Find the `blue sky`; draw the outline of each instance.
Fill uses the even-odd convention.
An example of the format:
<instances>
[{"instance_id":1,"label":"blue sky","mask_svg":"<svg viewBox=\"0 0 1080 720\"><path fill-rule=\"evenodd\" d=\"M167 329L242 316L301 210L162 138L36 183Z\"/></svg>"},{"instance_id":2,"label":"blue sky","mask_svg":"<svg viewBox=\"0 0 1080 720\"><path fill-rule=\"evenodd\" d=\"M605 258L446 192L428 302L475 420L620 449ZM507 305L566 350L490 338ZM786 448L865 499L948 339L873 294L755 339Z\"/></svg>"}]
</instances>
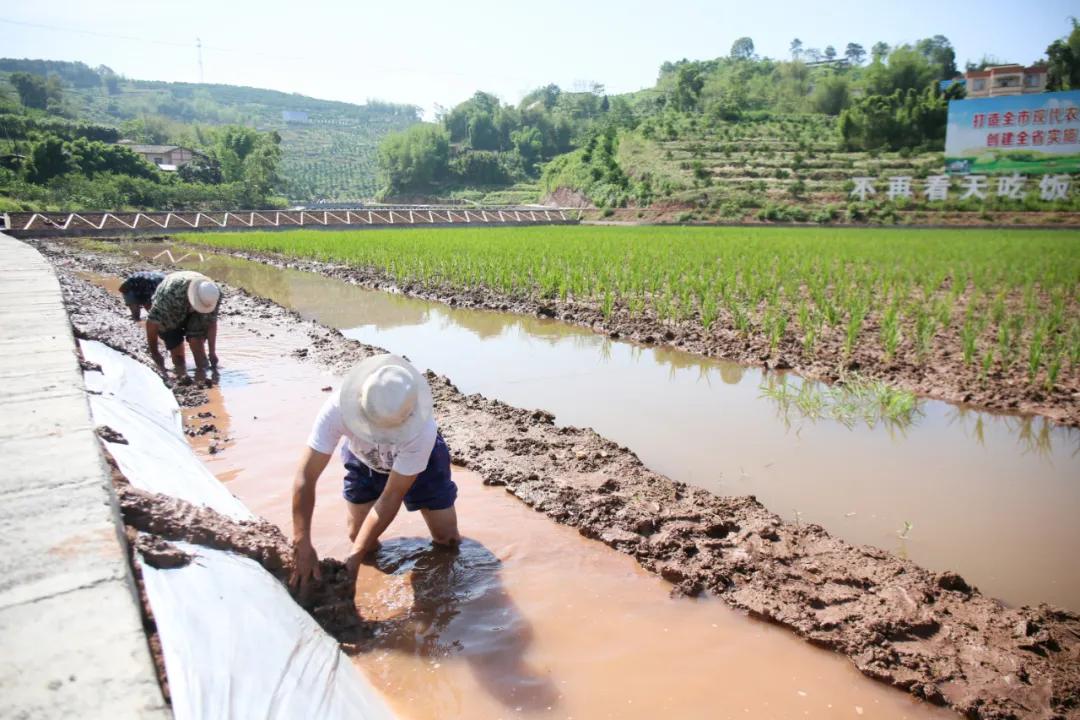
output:
<instances>
[{"instance_id":1,"label":"blue sky","mask_svg":"<svg viewBox=\"0 0 1080 720\"><path fill-rule=\"evenodd\" d=\"M1050 41L1067 33L1070 15L1080 15L1076 0L1040 0L1034 3L954 0L887 2L769 0L764 2L690 0L598 2L558 0L525 4L511 0L372 2L214 0L8 0L0 8L3 56L83 61L92 66L104 64L125 75L141 79L196 81L200 78L194 39L202 39L205 81L264 87L353 103L375 98L416 104L426 108L460 102L477 89L490 90L512 103L531 88L552 82L568 89L598 81L615 93L652 85L661 62L683 58L704 59L725 55L737 37L751 36L760 55L787 58L790 40L798 36L807 47L835 46L840 53L848 42L858 42L868 50L879 39L894 45L941 33L952 39L960 64L988 53L1004 60L1028 63L1041 57Z\"/></svg>"}]
</instances>

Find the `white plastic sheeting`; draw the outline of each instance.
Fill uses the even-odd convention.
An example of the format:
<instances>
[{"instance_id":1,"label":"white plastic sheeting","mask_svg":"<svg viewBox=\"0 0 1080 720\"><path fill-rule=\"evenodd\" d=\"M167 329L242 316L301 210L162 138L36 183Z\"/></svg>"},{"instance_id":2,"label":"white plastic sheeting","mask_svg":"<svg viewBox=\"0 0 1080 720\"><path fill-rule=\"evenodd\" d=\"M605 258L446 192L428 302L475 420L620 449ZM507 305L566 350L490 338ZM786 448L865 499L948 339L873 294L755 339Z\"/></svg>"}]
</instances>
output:
<instances>
[{"instance_id":1,"label":"white plastic sheeting","mask_svg":"<svg viewBox=\"0 0 1080 720\"><path fill-rule=\"evenodd\" d=\"M112 443L109 448L121 471L135 487L150 492L166 494L199 505L204 505L235 519L253 519L253 514L218 481L193 453L182 431L182 418L176 400L155 373L140 363L96 341L80 341L84 359L100 365L103 372L84 373L86 387L90 392L90 405L95 424L108 426L128 439L128 444Z\"/></svg>"},{"instance_id":2,"label":"white plastic sheeting","mask_svg":"<svg viewBox=\"0 0 1080 720\"><path fill-rule=\"evenodd\" d=\"M379 695L315 621L294 602L279 582L256 562L233 554L184 543L176 544L197 558L186 567L159 571L140 562L145 587L160 635L175 717L181 720L213 718L314 718L334 720L390 720L393 716ZM128 445L112 443L107 447L130 482L137 488L181 498L242 520L254 516L228 491L193 454L183 435L179 409L173 397L153 372L134 360L94 341L80 342L84 358L99 365L103 371L85 373L94 423L111 427L128 439Z\"/></svg>"}]
</instances>

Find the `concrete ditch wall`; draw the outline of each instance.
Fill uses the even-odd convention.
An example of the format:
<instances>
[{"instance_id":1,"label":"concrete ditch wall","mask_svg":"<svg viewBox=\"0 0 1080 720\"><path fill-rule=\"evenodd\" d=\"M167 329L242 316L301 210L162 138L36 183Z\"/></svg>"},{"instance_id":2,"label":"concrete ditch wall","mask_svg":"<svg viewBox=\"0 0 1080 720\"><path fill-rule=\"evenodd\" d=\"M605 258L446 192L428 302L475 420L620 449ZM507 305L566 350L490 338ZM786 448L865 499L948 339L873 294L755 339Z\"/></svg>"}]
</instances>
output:
<instances>
[{"instance_id":1,"label":"concrete ditch wall","mask_svg":"<svg viewBox=\"0 0 1080 720\"><path fill-rule=\"evenodd\" d=\"M23 718L167 718L172 716L162 697L148 649L123 540L120 520L89 410L74 343L56 276L47 261L31 247L0 233L0 425L0 539L0 648L0 717Z\"/></svg>"}]
</instances>

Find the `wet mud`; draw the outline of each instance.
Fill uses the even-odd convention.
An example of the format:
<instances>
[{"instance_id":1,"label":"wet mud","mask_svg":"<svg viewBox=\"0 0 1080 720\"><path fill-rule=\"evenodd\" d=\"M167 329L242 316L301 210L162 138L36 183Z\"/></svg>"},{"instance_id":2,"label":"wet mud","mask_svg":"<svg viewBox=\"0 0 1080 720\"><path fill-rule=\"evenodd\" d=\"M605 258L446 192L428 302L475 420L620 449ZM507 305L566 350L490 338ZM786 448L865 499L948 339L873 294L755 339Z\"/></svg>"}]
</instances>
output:
<instances>
[{"instance_id":1,"label":"wet mud","mask_svg":"<svg viewBox=\"0 0 1080 720\"><path fill-rule=\"evenodd\" d=\"M881 379L925 397L998 411L1044 415L1065 426L1080 427L1080 373L1063 373L1053 392L1027 382L1022 367L1007 375L995 370L982 383L976 368L963 365L959 330L951 325L936 338L934 354L921 364L903 360L906 351L903 345L894 360L885 360L879 348L858 346L849 357L844 354L842 333L821 336L811 357L806 355L797 339L788 335L773 351L769 339L760 334L743 336L721 317L712 333L703 331L694 318L683 322L664 321L646 314L634 318L626 308L616 307L607 318L597 303L572 300L513 297L484 287L461 288L439 283L406 282L401 284L379 270L310 260L299 260L271 254L232 251L233 256L282 267L317 273L373 289L390 290L456 307L510 312L550 318L585 327L599 333L647 345L663 345L705 356L773 369L791 369L808 378L828 382L840 381L844 372L856 372L866 378ZM864 331L868 337L877 336L878 318L868 317Z\"/></svg>"},{"instance_id":2,"label":"wet mud","mask_svg":"<svg viewBox=\"0 0 1080 720\"><path fill-rule=\"evenodd\" d=\"M1009 608L983 595L955 572L934 573L878 549L849 545L816 525L786 522L752 497L720 497L650 472L632 452L586 429L555 426L550 413L518 409L477 395L463 396L447 378L430 374L439 422L458 463L478 473L488 485L501 486L531 507L636 559L642 566L669 581L677 594L710 594L755 617L774 623L817 645L846 655L863 674L974 718L1080 718L1080 616L1049 606ZM284 353L306 348L305 361L319 363L339 373L376 351L267 301L229 289L229 315L258 318L272 329ZM251 537L235 528L217 528L203 539L208 543L233 543L236 551L250 551L280 577L288 560L280 531L267 523ZM126 311L116 298L102 298L62 266L68 300L116 320ZM134 498L124 517L166 533L169 525L145 498ZM313 614L332 630L340 598L332 589L339 576L329 567L330 587ZM189 534L201 532L191 510L177 507L173 527ZM123 346L128 335L113 336L117 349L137 355L142 344ZM111 321L103 320L93 326L108 328Z\"/></svg>"},{"instance_id":3,"label":"wet mud","mask_svg":"<svg viewBox=\"0 0 1080 720\"><path fill-rule=\"evenodd\" d=\"M291 545L277 526L264 520L249 522L236 521L213 510L164 495L145 492L133 487L121 478L114 478L114 485L125 526L140 533L134 544L136 550L151 567L166 568L184 567L193 558L170 543L180 541L237 554L255 561L286 585L292 566ZM359 622L353 603L353 586L341 561L323 558L320 562L322 581L293 594L298 603L308 611L330 635L341 642L355 642L374 633Z\"/></svg>"}]
</instances>

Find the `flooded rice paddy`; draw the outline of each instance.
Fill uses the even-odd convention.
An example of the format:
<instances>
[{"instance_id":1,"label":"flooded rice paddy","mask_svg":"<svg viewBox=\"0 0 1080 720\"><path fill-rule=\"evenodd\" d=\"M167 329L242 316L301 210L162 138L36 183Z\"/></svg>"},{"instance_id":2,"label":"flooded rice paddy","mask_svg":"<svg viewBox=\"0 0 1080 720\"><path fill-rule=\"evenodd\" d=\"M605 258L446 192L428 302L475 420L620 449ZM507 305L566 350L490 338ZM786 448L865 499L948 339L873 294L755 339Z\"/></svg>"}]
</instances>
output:
<instances>
[{"instance_id":1,"label":"flooded rice paddy","mask_svg":"<svg viewBox=\"0 0 1080 720\"><path fill-rule=\"evenodd\" d=\"M418 365L449 376L464 393L478 392L518 406L542 408L554 413L558 424L588 426L635 451L647 465L667 475L721 494L752 494L787 520L817 523L851 542L869 544L906 556L930 569L954 569L985 592L1014 604L1049 602L1080 609L1080 578L1074 558L1080 539L1080 432L1037 418L994 415L936 401L923 401L911 424L852 424L802 418L763 396L761 386L768 378L759 370L660 348L642 347L551 320L464 309L365 289L316 275L226 257L190 255L182 264L295 309L303 316L343 330L347 336L406 355ZM245 347L222 346L222 357L237 359L222 376L223 391L253 383ZM153 257L164 248L157 245L137 251Z\"/></svg>"},{"instance_id":2,"label":"flooded rice paddy","mask_svg":"<svg viewBox=\"0 0 1080 720\"><path fill-rule=\"evenodd\" d=\"M466 541L457 553L432 549L420 515L402 511L386 535L375 566L361 568L357 602L365 618L383 621L376 639L352 651L354 660L403 718L681 718L942 718L954 716L862 676L843 657L813 647L785 630L752 620L714 600L671 599L669 584L639 568L633 560L538 514L499 488L485 487L474 473L455 468L460 522ZM221 375L207 405L184 411L189 417L210 411L218 431L223 451L209 454L209 435L192 439L209 468L254 511L289 530L292 474L316 412L338 379L294 358L265 332L257 334L226 319L220 331ZM320 480L314 523L314 541L321 555L343 558L348 552L339 460L334 460Z\"/></svg>"}]
</instances>

